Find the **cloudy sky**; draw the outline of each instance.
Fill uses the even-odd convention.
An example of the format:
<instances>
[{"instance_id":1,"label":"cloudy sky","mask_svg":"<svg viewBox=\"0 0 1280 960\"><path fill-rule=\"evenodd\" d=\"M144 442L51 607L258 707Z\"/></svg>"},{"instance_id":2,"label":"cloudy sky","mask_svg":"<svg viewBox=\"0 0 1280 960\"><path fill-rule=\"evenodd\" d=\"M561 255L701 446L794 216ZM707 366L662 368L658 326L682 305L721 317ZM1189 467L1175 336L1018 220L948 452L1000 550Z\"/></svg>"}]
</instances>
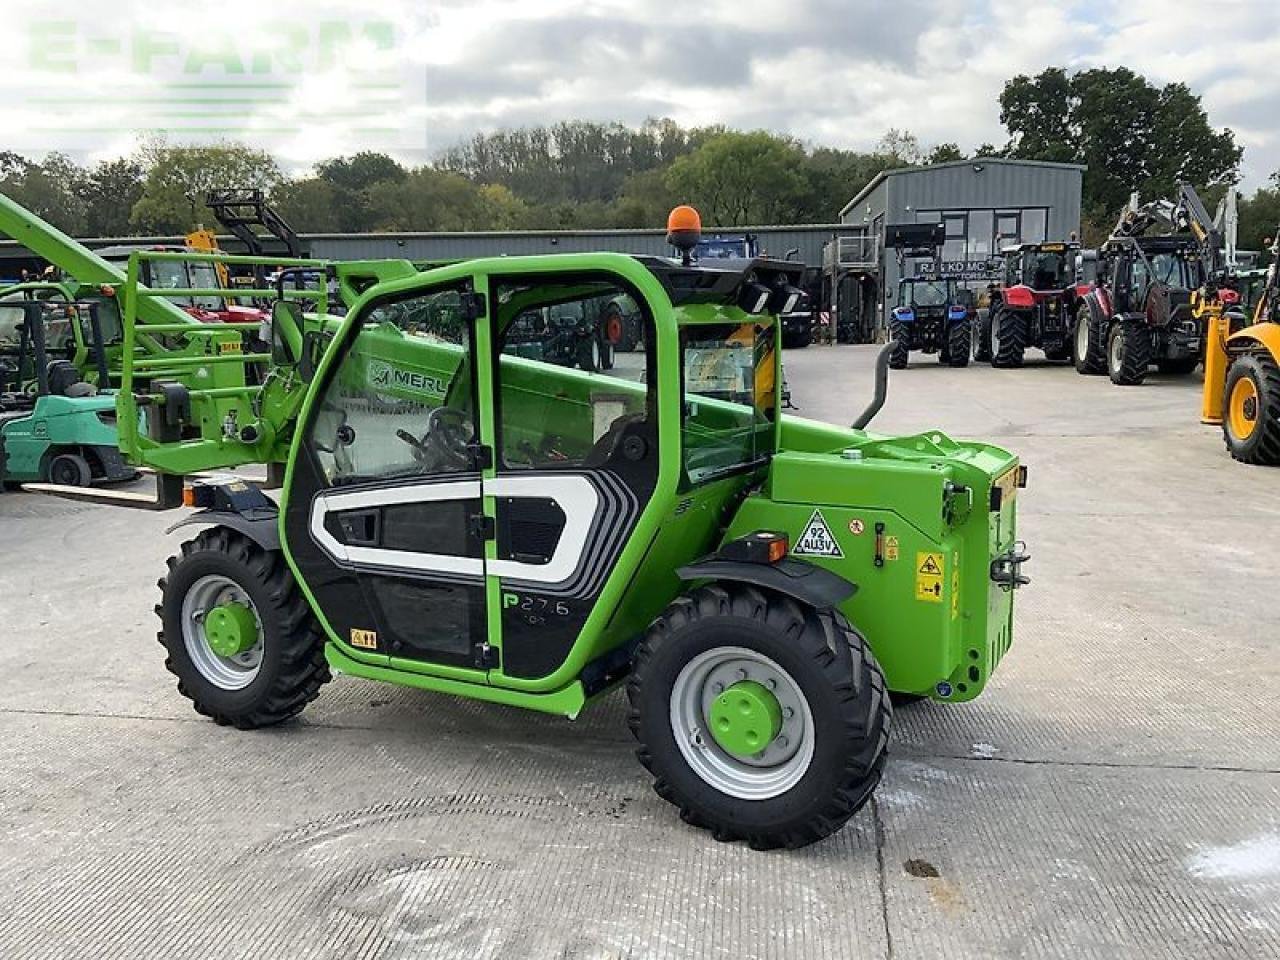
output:
<instances>
[{"instance_id":1,"label":"cloudy sky","mask_svg":"<svg viewBox=\"0 0 1280 960\"><path fill-rule=\"evenodd\" d=\"M234 138L268 148L291 170L303 170L318 159L363 148L382 149L416 163L476 131L572 118L637 122L664 115L686 124L717 123L787 132L813 144L868 148L891 126L912 131L926 145L953 140L965 148L1005 140L995 100L1005 79L1056 64L1072 68L1127 65L1156 82L1183 81L1202 96L1214 125L1231 127L1246 149L1243 176L1248 190L1280 168L1280 3L1275 0L1057 0L789 0L381 0L224 0L203 4L158 4L151 0L113 0L108 20L101 0L64 0L6 11L6 44L0 55L1 148L34 154L57 148L93 159L128 152L141 136L163 129L170 140Z\"/></svg>"}]
</instances>

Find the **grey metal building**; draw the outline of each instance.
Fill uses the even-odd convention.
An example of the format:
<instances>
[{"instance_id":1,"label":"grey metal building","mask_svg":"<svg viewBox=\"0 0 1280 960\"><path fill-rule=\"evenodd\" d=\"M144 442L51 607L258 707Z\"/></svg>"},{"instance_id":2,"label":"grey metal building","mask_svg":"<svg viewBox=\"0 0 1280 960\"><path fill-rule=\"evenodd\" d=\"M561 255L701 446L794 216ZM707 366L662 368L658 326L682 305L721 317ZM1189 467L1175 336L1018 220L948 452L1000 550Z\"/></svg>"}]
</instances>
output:
<instances>
[{"instance_id":1,"label":"grey metal building","mask_svg":"<svg viewBox=\"0 0 1280 960\"><path fill-rule=\"evenodd\" d=\"M1000 249L1022 242L1065 240L1080 232L1083 165L987 158L889 170L878 175L847 204L840 214L841 223L852 230L828 249L823 272L840 320L860 328L865 339L874 330L883 329L895 304L901 272L896 252L884 245L887 225L942 223L947 234L940 265L943 273L982 287L994 275ZM934 263L905 263L909 272L934 268Z\"/></svg>"}]
</instances>

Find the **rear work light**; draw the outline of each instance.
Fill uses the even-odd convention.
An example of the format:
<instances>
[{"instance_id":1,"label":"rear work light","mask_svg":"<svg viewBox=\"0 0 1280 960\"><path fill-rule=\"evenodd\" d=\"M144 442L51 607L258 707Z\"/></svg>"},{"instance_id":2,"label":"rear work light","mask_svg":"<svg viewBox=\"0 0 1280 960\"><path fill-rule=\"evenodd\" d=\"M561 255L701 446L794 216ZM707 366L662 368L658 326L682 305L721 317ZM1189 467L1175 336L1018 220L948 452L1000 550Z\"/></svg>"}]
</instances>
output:
<instances>
[{"instance_id":1,"label":"rear work light","mask_svg":"<svg viewBox=\"0 0 1280 960\"><path fill-rule=\"evenodd\" d=\"M771 564L779 562L787 556L789 549L789 542L786 534L773 531L757 531L724 544L718 552L719 559L755 563Z\"/></svg>"}]
</instances>

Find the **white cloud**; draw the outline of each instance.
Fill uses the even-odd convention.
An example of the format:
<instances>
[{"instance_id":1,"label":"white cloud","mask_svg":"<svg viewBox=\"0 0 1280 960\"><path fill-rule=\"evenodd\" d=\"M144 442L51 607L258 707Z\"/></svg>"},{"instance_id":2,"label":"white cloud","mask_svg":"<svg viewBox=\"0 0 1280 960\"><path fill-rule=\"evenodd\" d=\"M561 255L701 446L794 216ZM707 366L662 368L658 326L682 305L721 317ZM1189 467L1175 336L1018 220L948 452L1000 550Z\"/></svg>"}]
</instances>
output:
<instances>
[{"instance_id":1,"label":"white cloud","mask_svg":"<svg viewBox=\"0 0 1280 960\"><path fill-rule=\"evenodd\" d=\"M1245 186L1258 186L1280 162L1280 4L1269 0L1132 0L1122 5L1096 0L894 0L795 0L781 9L773 0L710 0L683 6L664 0L386 0L374 6L349 0L223 0L213 5L157 5L151 0L116 0L106 22L99 2L64 0L54 17L10 9L0 65L0 122L6 149L34 152L62 148L95 158L129 150L144 127L171 126L170 138L232 136L268 148L295 170L331 155L363 148L385 149L413 163L477 130L579 117L637 122L662 114L686 123L761 126L793 134L810 143L869 148L890 126L913 131L925 144L954 140L964 148L1004 140L996 99L1005 79L1049 67L1128 66L1156 82L1184 81L1201 95L1215 125L1232 127L1245 148ZM391 44L377 34L376 21L393 25Z\"/></svg>"}]
</instances>

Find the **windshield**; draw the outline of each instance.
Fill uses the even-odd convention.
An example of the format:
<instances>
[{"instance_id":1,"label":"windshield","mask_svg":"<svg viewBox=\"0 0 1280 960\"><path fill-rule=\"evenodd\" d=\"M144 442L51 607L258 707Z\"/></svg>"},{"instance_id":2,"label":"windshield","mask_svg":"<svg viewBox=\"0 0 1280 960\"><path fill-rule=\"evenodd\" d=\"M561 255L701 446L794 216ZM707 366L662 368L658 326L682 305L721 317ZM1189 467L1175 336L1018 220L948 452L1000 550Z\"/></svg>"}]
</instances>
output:
<instances>
[{"instance_id":1,"label":"windshield","mask_svg":"<svg viewBox=\"0 0 1280 960\"><path fill-rule=\"evenodd\" d=\"M1050 290L1061 289L1067 286L1069 274L1067 257L1060 253L1039 253L1028 256L1025 281L1035 290Z\"/></svg>"},{"instance_id":2,"label":"windshield","mask_svg":"<svg viewBox=\"0 0 1280 960\"><path fill-rule=\"evenodd\" d=\"M904 305L911 306L931 307L944 305L948 299L948 293L947 284L940 282L915 282L907 285L904 297Z\"/></svg>"},{"instance_id":3,"label":"windshield","mask_svg":"<svg viewBox=\"0 0 1280 960\"><path fill-rule=\"evenodd\" d=\"M712 239L699 241L695 249L694 258L698 260L745 258L749 257L748 242L745 237L738 239Z\"/></svg>"},{"instance_id":4,"label":"windshield","mask_svg":"<svg viewBox=\"0 0 1280 960\"><path fill-rule=\"evenodd\" d=\"M221 287L213 263L167 260L151 261L150 275L152 288L159 290L190 289L216 289ZM190 307L195 306L205 310L218 311L224 309L223 300L217 297L203 297L175 296L167 299L182 306Z\"/></svg>"},{"instance_id":5,"label":"windshield","mask_svg":"<svg viewBox=\"0 0 1280 960\"><path fill-rule=\"evenodd\" d=\"M684 465L689 482L696 484L766 458L773 453L776 392L774 334L773 329L747 323L687 326L682 332L684 369L685 413L682 433Z\"/></svg>"},{"instance_id":6,"label":"windshield","mask_svg":"<svg viewBox=\"0 0 1280 960\"><path fill-rule=\"evenodd\" d=\"M1154 280L1167 286L1189 289L1195 285L1190 281L1189 266L1181 256L1175 253L1159 253L1150 257Z\"/></svg>"},{"instance_id":7,"label":"windshield","mask_svg":"<svg viewBox=\"0 0 1280 960\"><path fill-rule=\"evenodd\" d=\"M215 266L212 262L204 261L194 261L187 264L192 289L220 289L223 285L219 277ZM224 301L220 297L212 296L194 298L197 306L210 311L220 311L225 309Z\"/></svg>"}]
</instances>

